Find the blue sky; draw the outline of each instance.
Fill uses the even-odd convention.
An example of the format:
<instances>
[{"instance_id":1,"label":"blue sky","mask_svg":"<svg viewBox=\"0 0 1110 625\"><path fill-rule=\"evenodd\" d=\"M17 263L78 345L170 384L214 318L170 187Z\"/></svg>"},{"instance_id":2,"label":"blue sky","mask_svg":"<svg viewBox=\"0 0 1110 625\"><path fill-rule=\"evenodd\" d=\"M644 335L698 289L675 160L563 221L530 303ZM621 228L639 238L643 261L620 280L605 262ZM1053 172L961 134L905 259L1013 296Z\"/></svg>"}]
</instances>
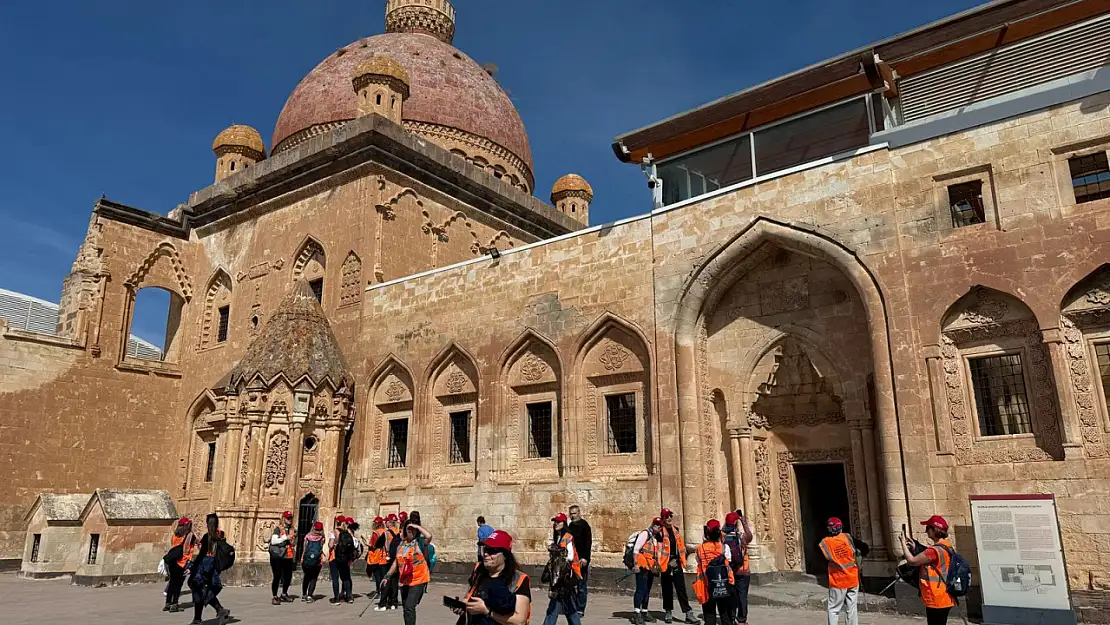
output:
<instances>
[{"instance_id":1,"label":"blue sky","mask_svg":"<svg viewBox=\"0 0 1110 625\"><path fill-rule=\"evenodd\" d=\"M4 145L0 159L0 286L55 302L86 229L92 204L100 196L163 214L212 181L215 160L209 148L216 133L234 122L256 126L267 141L286 97L304 74L341 45L383 31L384 0L150 3L103 0L99 2L8 2L0 10L0 132ZM543 200L555 179L571 170L586 176L596 191L590 217L595 225L648 211L650 200L638 168L618 163L609 146L614 136L821 60L974 6L972 0L939 0L910 3L903 0L795 0L791 2L744 2L720 0L531 0L524 2L455 0L458 17L455 44L480 63L493 62L527 126L534 154L538 194ZM159 344L163 320L144 316L136 320L136 333Z\"/></svg>"}]
</instances>

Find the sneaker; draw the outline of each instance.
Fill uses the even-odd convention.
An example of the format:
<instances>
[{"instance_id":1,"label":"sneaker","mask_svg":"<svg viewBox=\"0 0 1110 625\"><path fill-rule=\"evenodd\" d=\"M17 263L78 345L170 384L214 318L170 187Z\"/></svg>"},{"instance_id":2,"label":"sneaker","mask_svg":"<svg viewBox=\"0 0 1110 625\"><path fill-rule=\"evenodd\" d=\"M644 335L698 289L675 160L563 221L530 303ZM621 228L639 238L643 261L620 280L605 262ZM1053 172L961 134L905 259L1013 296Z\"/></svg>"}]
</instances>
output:
<instances>
[{"instance_id":1,"label":"sneaker","mask_svg":"<svg viewBox=\"0 0 1110 625\"><path fill-rule=\"evenodd\" d=\"M329 599L329 603L333 605L339 605L340 603L340 599L336 598L331 598L333 599Z\"/></svg>"},{"instance_id":2,"label":"sneaker","mask_svg":"<svg viewBox=\"0 0 1110 625\"><path fill-rule=\"evenodd\" d=\"M162 611L166 612L170 611L171 607L171 604L168 603L163 606Z\"/></svg>"},{"instance_id":3,"label":"sneaker","mask_svg":"<svg viewBox=\"0 0 1110 625\"><path fill-rule=\"evenodd\" d=\"M307 602L305 603L310 603L310 604L315 602L315 598L312 596L307 596L305 600Z\"/></svg>"},{"instance_id":4,"label":"sneaker","mask_svg":"<svg viewBox=\"0 0 1110 625\"><path fill-rule=\"evenodd\" d=\"M645 625L645 620L643 614L643 612L637 611L634 615L633 621L634 625Z\"/></svg>"},{"instance_id":5,"label":"sneaker","mask_svg":"<svg viewBox=\"0 0 1110 625\"><path fill-rule=\"evenodd\" d=\"M664 614L664 622L668 624L672 623L673 621L672 611L665 611Z\"/></svg>"},{"instance_id":6,"label":"sneaker","mask_svg":"<svg viewBox=\"0 0 1110 625\"><path fill-rule=\"evenodd\" d=\"M182 611L182 610L179 605L180 604L175 603L170 605L170 607L169 611L172 613L176 613Z\"/></svg>"},{"instance_id":7,"label":"sneaker","mask_svg":"<svg viewBox=\"0 0 1110 625\"><path fill-rule=\"evenodd\" d=\"M685 618L685 622L692 625L699 625L700 620L692 610L687 612Z\"/></svg>"},{"instance_id":8,"label":"sneaker","mask_svg":"<svg viewBox=\"0 0 1110 625\"><path fill-rule=\"evenodd\" d=\"M283 602L292 602L294 601L292 597L291 597L287 594L283 594L279 599Z\"/></svg>"},{"instance_id":9,"label":"sneaker","mask_svg":"<svg viewBox=\"0 0 1110 625\"><path fill-rule=\"evenodd\" d=\"M649 611L645 610L641 612L643 619L644 623L651 623L656 622L657 619L654 618Z\"/></svg>"},{"instance_id":10,"label":"sneaker","mask_svg":"<svg viewBox=\"0 0 1110 625\"><path fill-rule=\"evenodd\" d=\"M203 625L203 621L199 619L194 619L188 624L191 625Z\"/></svg>"},{"instance_id":11,"label":"sneaker","mask_svg":"<svg viewBox=\"0 0 1110 625\"><path fill-rule=\"evenodd\" d=\"M381 606L375 606L374 609L374 611L380 612L381 611L385 611L385 608Z\"/></svg>"},{"instance_id":12,"label":"sneaker","mask_svg":"<svg viewBox=\"0 0 1110 625\"><path fill-rule=\"evenodd\" d=\"M221 608L217 610L217 625L225 625L231 614L230 609L225 608Z\"/></svg>"}]
</instances>

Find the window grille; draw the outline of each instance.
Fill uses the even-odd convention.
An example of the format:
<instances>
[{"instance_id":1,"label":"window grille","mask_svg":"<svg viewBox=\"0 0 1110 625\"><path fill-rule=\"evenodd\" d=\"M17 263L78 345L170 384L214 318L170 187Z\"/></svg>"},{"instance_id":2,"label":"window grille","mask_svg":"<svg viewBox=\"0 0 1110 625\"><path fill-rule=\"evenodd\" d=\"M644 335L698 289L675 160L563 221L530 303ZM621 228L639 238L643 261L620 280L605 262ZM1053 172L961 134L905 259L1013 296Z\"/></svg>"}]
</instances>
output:
<instances>
[{"instance_id":1,"label":"window grille","mask_svg":"<svg viewBox=\"0 0 1110 625\"><path fill-rule=\"evenodd\" d=\"M552 402L543 402L541 403L531 403L527 405L527 409L529 421L529 439L528 458L552 458Z\"/></svg>"},{"instance_id":2,"label":"window grille","mask_svg":"<svg viewBox=\"0 0 1110 625\"><path fill-rule=\"evenodd\" d=\"M981 436L992 436L1030 433L1032 429L1030 411L1023 373L1021 355L1016 353L971 359L969 362Z\"/></svg>"},{"instance_id":3,"label":"window grille","mask_svg":"<svg viewBox=\"0 0 1110 625\"><path fill-rule=\"evenodd\" d=\"M404 419L389 420L390 438L388 464L388 468L402 468L406 466L407 456L408 418Z\"/></svg>"},{"instance_id":4,"label":"window grille","mask_svg":"<svg viewBox=\"0 0 1110 625\"><path fill-rule=\"evenodd\" d=\"M985 223L985 213L982 195L982 181L976 180L948 186L948 196L953 228L957 228L972 225Z\"/></svg>"},{"instance_id":5,"label":"window grille","mask_svg":"<svg viewBox=\"0 0 1110 625\"><path fill-rule=\"evenodd\" d=\"M605 396L608 416L608 453L635 453L637 449L636 412L635 393L624 393L622 394Z\"/></svg>"},{"instance_id":6,"label":"window grille","mask_svg":"<svg viewBox=\"0 0 1110 625\"><path fill-rule=\"evenodd\" d=\"M1077 204L1093 201L1110 197L1110 165L1105 151L1093 154L1069 159L1069 166L1075 199Z\"/></svg>"},{"instance_id":7,"label":"window grille","mask_svg":"<svg viewBox=\"0 0 1110 625\"><path fill-rule=\"evenodd\" d=\"M33 564L39 562L41 543L41 534L34 534L31 555L30 560Z\"/></svg>"},{"instance_id":8,"label":"window grille","mask_svg":"<svg viewBox=\"0 0 1110 625\"><path fill-rule=\"evenodd\" d=\"M469 426L471 414L469 410L450 413L451 431L451 450L450 463L455 464L468 463L471 461L470 452L470 433Z\"/></svg>"},{"instance_id":9,"label":"window grille","mask_svg":"<svg viewBox=\"0 0 1110 625\"><path fill-rule=\"evenodd\" d=\"M318 278L310 281L309 285L314 295L318 302L322 303L322 299L323 289L324 283L323 278Z\"/></svg>"},{"instance_id":10,"label":"window grille","mask_svg":"<svg viewBox=\"0 0 1110 625\"><path fill-rule=\"evenodd\" d=\"M205 474L205 482L210 483L213 481L215 460L216 456L216 442L211 442L207 444L207 458Z\"/></svg>"},{"instance_id":11,"label":"window grille","mask_svg":"<svg viewBox=\"0 0 1110 625\"><path fill-rule=\"evenodd\" d=\"M95 565L97 561L97 555L99 544L100 534L90 534L90 546L87 558L87 564Z\"/></svg>"},{"instance_id":12,"label":"window grille","mask_svg":"<svg viewBox=\"0 0 1110 625\"><path fill-rule=\"evenodd\" d=\"M224 342L228 340L229 318L229 306L223 306L218 309L219 319L217 337L217 342Z\"/></svg>"}]
</instances>

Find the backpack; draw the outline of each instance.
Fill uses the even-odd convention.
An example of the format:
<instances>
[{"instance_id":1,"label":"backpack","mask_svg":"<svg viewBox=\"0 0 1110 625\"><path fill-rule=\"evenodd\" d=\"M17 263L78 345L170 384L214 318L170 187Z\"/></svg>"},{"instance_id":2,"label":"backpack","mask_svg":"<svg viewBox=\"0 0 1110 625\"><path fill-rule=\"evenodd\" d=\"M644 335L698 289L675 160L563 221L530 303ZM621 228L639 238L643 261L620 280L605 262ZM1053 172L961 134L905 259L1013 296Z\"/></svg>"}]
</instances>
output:
<instances>
[{"instance_id":1,"label":"backpack","mask_svg":"<svg viewBox=\"0 0 1110 625\"><path fill-rule=\"evenodd\" d=\"M430 572L433 571L437 563L437 556L436 549L434 544L427 544L425 552L426 559L428 566Z\"/></svg>"},{"instance_id":2,"label":"backpack","mask_svg":"<svg viewBox=\"0 0 1110 625\"><path fill-rule=\"evenodd\" d=\"M636 561L635 545L639 537L646 530L640 530L630 535L626 541L626 543L623 558L623 563L626 569L631 570L635 567Z\"/></svg>"},{"instance_id":3,"label":"backpack","mask_svg":"<svg viewBox=\"0 0 1110 625\"><path fill-rule=\"evenodd\" d=\"M165 555L162 560L167 570L171 570L175 567L177 567L177 563L184 555L184 541L182 543L171 548Z\"/></svg>"},{"instance_id":4,"label":"backpack","mask_svg":"<svg viewBox=\"0 0 1110 625\"><path fill-rule=\"evenodd\" d=\"M357 554L354 541L349 532L344 531L339 533L335 549L335 558L340 561L349 563L356 559Z\"/></svg>"},{"instance_id":5,"label":"backpack","mask_svg":"<svg viewBox=\"0 0 1110 625\"><path fill-rule=\"evenodd\" d=\"M561 597L574 590L577 582L574 572L564 550L551 551L551 556L541 576L541 582L549 584L553 596Z\"/></svg>"},{"instance_id":6,"label":"backpack","mask_svg":"<svg viewBox=\"0 0 1110 625\"><path fill-rule=\"evenodd\" d=\"M236 557L235 548L225 540L221 540L216 543L214 554L219 571L223 572L229 569L234 565Z\"/></svg>"},{"instance_id":7,"label":"backpack","mask_svg":"<svg viewBox=\"0 0 1110 625\"><path fill-rule=\"evenodd\" d=\"M322 540L306 540L303 556L303 564L307 566L317 566L321 564L323 553L323 545L324 541Z\"/></svg>"},{"instance_id":8,"label":"backpack","mask_svg":"<svg viewBox=\"0 0 1110 625\"><path fill-rule=\"evenodd\" d=\"M286 544L274 545L271 540L268 546L269 555L274 558L284 559L286 552ZM281 534L281 528L275 526L272 536L277 536Z\"/></svg>"},{"instance_id":9,"label":"backpack","mask_svg":"<svg viewBox=\"0 0 1110 625\"><path fill-rule=\"evenodd\" d=\"M723 553L712 559L706 566L705 571L705 577L709 599L714 600L727 599L730 595L729 568Z\"/></svg>"},{"instance_id":10,"label":"backpack","mask_svg":"<svg viewBox=\"0 0 1110 625\"><path fill-rule=\"evenodd\" d=\"M723 540L724 544L729 547L731 554L730 566L734 572L739 571L742 566L747 555L747 546L743 544L743 541L739 532L729 532L724 535Z\"/></svg>"},{"instance_id":11,"label":"backpack","mask_svg":"<svg viewBox=\"0 0 1110 625\"><path fill-rule=\"evenodd\" d=\"M950 559L948 574L945 581L948 593L955 599L966 596L970 590L972 579L972 575L970 566L966 559L954 550L944 545L935 545L947 551Z\"/></svg>"}]
</instances>

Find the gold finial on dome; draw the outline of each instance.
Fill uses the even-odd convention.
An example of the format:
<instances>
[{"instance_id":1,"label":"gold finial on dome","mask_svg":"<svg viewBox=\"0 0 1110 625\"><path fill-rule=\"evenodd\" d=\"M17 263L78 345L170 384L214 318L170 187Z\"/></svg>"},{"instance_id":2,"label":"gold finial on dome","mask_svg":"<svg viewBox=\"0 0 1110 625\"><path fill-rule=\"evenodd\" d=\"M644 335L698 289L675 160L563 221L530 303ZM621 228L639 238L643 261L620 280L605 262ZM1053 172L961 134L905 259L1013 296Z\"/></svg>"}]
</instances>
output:
<instances>
[{"instance_id":1,"label":"gold finial on dome","mask_svg":"<svg viewBox=\"0 0 1110 625\"><path fill-rule=\"evenodd\" d=\"M588 216L590 204L594 196L592 187L582 176L571 173L559 178L553 186L551 194L551 202L561 212L588 226Z\"/></svg>"},{"instance_id":2,"label":"gold finial on dome","mask_svg":"<svg viewBox=\"0 0 1110 625\"><path fill-rule=\"evenodd\" d=\"M448 44L452 43L455 30L455 9L449 0L388 0L386 8L386 31L392 33L421 33L433 36Z\"/></svg>"},{"instance_id":3,"label":"gold finial on dome","mask_svg":"<svg viewBox=\"0 0 1110 625\"><path fill-rule=\"evenodd\" d=\"M403 122L403 106L410 94L408 73L403 66L389 56L383 55L374 55L360 62L353 71L352 82L357 98L358 117L374 114L380 115L399 125Z\"/></svg>"},{"instance_id":4,"label":"gold finial on dome","mask_svg":"<svg viewBox=\"0 0 1110 625\"><path fill-rule=\"evenodd\" d=\"M213 142L212 148L217 158L216 182L259 162L266 158L266 148L260 134L252 127L245 125L233 125L219 133Z\"/></svg>"}]
</instances>

